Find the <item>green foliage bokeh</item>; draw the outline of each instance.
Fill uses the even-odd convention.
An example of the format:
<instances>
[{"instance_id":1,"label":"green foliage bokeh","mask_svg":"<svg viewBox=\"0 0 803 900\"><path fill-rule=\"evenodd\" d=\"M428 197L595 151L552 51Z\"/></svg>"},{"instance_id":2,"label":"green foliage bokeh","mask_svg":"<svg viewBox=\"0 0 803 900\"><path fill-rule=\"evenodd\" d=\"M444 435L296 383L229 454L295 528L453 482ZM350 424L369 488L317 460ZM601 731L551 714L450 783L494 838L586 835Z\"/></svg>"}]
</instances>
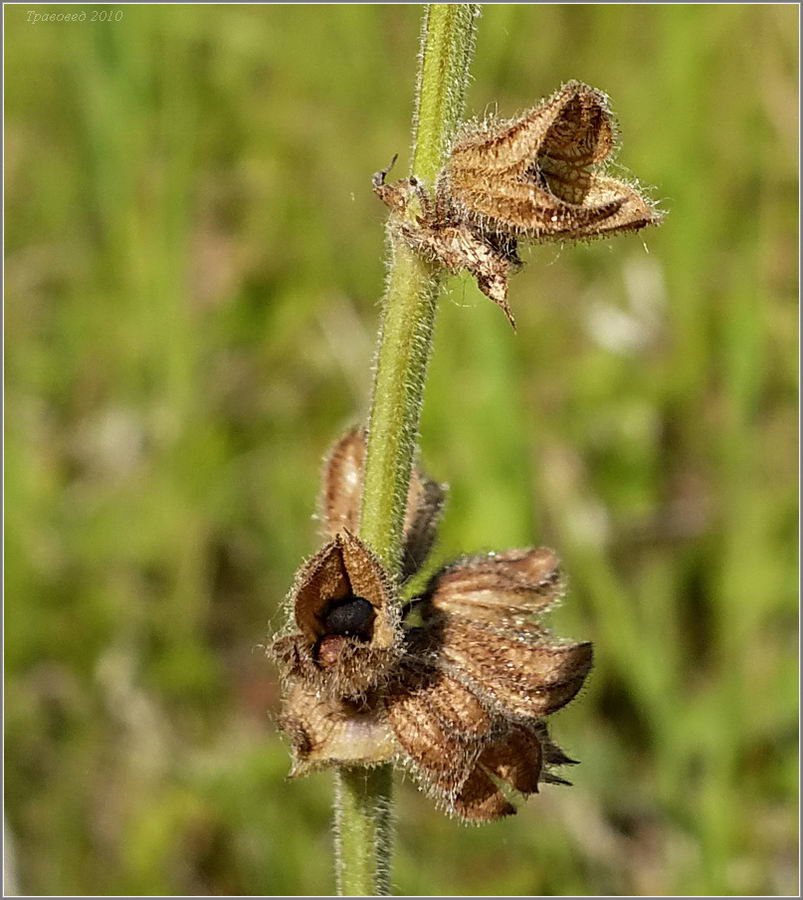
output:
<instances>
[{"instance_id":1,"label":"green foliage bokeh","mask_svg":"<svg viewBox=\"0 0 803 900\"><path fill-rule=\"evenodd\" d=\"M262 653L297 564L317 547L314 511L321 456L343 427L365 415L384 266L383 208L370 191L370 175L399 151L406 166L420 10L417 6L128 6L120 22L28 22L27 10L73 12L81 7L6 7L6 511L6 808L17 887L30 894L324 894L332 891L329 775L287 782L288 755L269 718L278 710L275 674ZM483 9L468 112L513 115L573 77L609 92L623 133L619 163L645 183L669 214L661 230L578 247L533 247L510 292L518 334L466 278L454 279L441 306L422 429L424 464L452 489L437 556L543 542L559 548L572 582L568 601L551 618L559 633L595 641L597 664L581 699L552 720L556 739L580 760L571 789L548 786L511 820L479 829L460 827L399 778L395 890L406 894L795 893L797 880L797 9L794 5L500 5Z\"/></svg>"}]
</instances>

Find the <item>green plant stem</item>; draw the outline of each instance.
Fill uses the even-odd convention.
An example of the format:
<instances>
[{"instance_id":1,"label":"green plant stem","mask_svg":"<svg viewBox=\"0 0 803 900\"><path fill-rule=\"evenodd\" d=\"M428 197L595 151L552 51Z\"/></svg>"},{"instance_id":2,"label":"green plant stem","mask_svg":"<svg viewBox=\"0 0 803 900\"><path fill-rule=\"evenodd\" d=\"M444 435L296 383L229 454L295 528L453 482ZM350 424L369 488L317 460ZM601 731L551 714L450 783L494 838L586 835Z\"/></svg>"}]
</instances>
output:
<instances>
[{"instance_id":1,"label":"green plant stem","mask_svg":"<svg viewBox=\"0 0 803 900\"><path fill-rule=\"evenodd\" d=\"M427 366L431 350L441 270L419 256L392 235L392 253L377 352L367 450L360 536L383 561L392 577L398 577L405 507L418 434ZM426 5L422 30L411 171L426 185L432 185L443 162L455 129L461 117L479 7L472 3ZM386 765L369 770L357 767L343 768L336 773L337 882L342 895L384 895L390 890L392 768Z\"/></svg>"},{"instance_id":2,"label":"green plant stem","mask_svg":"<svg viewBox=\"0 0 803 900\"><path fill-rule=\"evenodd\" d=\"M427 365L430 356L441 270L416 254L392 235L392 256L377 355L367 452L360 537L377 553L392 574L398 573L405 505L417 438ZM478 7L474 4L432 4L426 7L418 79L412 173L427 186L432 184L441 167L452 136L462 113Z\"/></svg>"},{"instance_id":3,"label":"green plant stem","mask_svg":"<svg viewBox=\"0 0 803 900\"><path fill-rule=\"evenodd\" d=\"M392 786L392 766L384 765L372 768L359 767L341 768L336 774L336 794L337 890L340 895L352 896L367 895L384 896L390 892L390 849L392 844L390 799Z\"/></svg>"}]
</instances>

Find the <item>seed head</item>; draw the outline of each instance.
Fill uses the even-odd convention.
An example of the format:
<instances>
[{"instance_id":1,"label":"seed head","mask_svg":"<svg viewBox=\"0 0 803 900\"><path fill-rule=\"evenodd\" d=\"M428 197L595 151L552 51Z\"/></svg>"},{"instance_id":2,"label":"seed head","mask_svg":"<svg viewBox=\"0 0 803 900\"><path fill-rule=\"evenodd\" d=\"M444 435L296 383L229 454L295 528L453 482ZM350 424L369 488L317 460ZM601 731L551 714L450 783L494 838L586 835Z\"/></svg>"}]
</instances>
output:
<instances>
[{"instance_id":1,"label":"seed head","mask_svg":"<svg viewBox=\"0 0 803 900\"><path fill-rule=\"evenodd\" d=\"M469 822L491 821L516 812L507 793L533 794L543 782L566 783L552 768L573 762L550 739L544 718L574 699L591 667L591 644L557 641L538 618L563 594L563 581L555 552L541 548L462 558L435 573L424 592L404 607L418 610L418 626L402 622L398 588L369 549L347 527L355 524L361 494L365 439L363 431L352 430L335 445L325 468L323 498L325 528L334 535L299 571L289 598L292 608L291 632L273 643L273 653L282 674L285 692L280 724L293 745L293 776L329 765L372 765L391 759L410 772L444 810ZM405 523L405 545L409 550L409 575L421 565L433 539L444 492L417 469L411 484Z\"/></svg>"}]
</instances>

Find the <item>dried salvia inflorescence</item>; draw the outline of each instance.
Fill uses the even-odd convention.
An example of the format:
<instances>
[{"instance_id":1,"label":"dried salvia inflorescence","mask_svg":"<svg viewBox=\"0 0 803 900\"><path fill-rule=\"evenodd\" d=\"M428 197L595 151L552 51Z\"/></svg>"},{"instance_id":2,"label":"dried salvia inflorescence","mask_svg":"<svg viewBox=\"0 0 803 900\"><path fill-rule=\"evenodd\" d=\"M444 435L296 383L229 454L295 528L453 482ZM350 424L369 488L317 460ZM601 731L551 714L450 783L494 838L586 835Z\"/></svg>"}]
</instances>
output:
<instances>
[{"instance_id":1,"label":"dried salvia inflorescence","mask_svg":"<svg viewBox=\"0 0 803 900\"><path fill-rule=\"evenodd\" d=\"M511 270L521 264L517 254L517 240L584 240L642 228L660 222L661 214L634 184L609 176L602 167L615 150L615 125L605 94L574 80L534 108L516 119L466 123L457 137L430 196L416 179L405 179L392 186L385 183L387 169L374 175L374 190L400 217L394 226L411 246L453 271L465 268L476 278L479 288L501 307L513 325L513 318L507 302L507 281ZM404 219L412 197L417 197L421 211L414 222Z\"/></svg>"},{"instance_id":2,"label":"dried salvia inflorescence","mask_svg":"<svg viewBox=\"0 0 803 900\"><path fill-rule=\"evenodd\" d=\"M543 782L566 783L553 769L573 762L550 739L544 718L567 704L580 689L591 666L591 644L557 641L537 618L562 597L563 582L555 553L541 548L462 558L434 574L422 595L412 599L400 613L396 590L377 560L350 530L357 524L365 447L364 432L354 429L335 445L325 469L322 511L330 542L300 570L290 597L296 631L275 641L273 651L284 678L285 698L280 724L293 744L294 776L324 765L374 764L391 759L414 775L419 784L449 813L472 822L490 821L516 812L510 794L533 794ZM417 469L411 485L405 529L406 545L430 548L443 496L441 488L433 505L432 482Z\"/></svg>"}]
</instances>

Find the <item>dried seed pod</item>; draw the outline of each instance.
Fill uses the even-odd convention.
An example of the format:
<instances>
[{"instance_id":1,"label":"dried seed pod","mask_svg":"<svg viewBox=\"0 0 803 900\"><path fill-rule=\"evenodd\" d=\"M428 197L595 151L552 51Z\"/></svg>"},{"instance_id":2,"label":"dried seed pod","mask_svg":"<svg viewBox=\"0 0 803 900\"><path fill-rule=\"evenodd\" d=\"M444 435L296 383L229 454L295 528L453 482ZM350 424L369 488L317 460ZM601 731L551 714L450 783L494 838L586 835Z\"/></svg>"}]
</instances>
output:
<instances>
[{"instance_id":1,"label":"dried seed pod","mask_svg":"<svg viewBox=\"0 0 803 900\"><path fill-rule=\"evenodd\" d=\"M345 529L355 533L359 525L362 498L364 465L366 450L366 434L363 428L352 428L337 441L329 452L324 468L323 485L320 504L325 533L331 538ZM445 487L431 480L417 464L412 471L404 523L404 537L401 578L405 580L415 573L424 562L433 544L445 497Z\"/></svg>"},{"instance_id":2,"label":"dried seed pod","mask_svg":"<svg viewBox=\"0 0 803 900\"><path fill-rule=\"evenodd\" d=\"M290 597L294 618L299 630L274 642L273 652L283 676L303 680L330 699L364 700L370 691L386 680L402 653L399 614L394 603L392 586L381 564L361 541L346 530L337 535L298 571Z\"/></svg>"},{"instance_id":3,"label":"dried seed pod","mask_svg":"<svg viewBox=\"0 0 803 900\"><path fill-rule=\"evenodd\" d=\"M405 654L383 696L389 724L402 751L400 757L426 791L450 813L468 821L487 821L515 813L515 809L497 784L502 781L523 795L537 792L539 781L556 781L551 767L573 762L550 739L545 724L540 717L569 701L568 690L575 693L580 684L572 681L569 690L562 688L560 675L543 663L554 648L533 643L535 633L504 629L504 635L458 617L453 618L433 607L424 626L407 631ZM461 654L468 634L474 643L469 661ZM521 564L521 550L514 554L513 564ZM508 653L497 660L493 655L501 648ZM537 639L543 639L545 632L538 632Z\"/></svg>"},{"instance_id":4,"label":"dried seed pod","mask_svg":"<svg viewBox=\"0 0 803 900\"><path fill-rule=\"evenodd\" d=\"M469 822L489 821L515 813L506 789L526 795L537 791L539 782L567 783L552 768L573 762L550 738L543 718L569 702L581 687L592 662L590 643L560 643L535 619L561 596L563 584L555 552L541 548L462 558L431 578L425 594L411 602L421 608L421 626L402 625L396 589L379 561L349 529L359 521L366 439L356 428L339 440L326 463L322 504L326 528L333 536L318 553L300 568L289 597L295 630L273 642L272 650L282 675L285 694L280 724L293 743L293 776L328 765L371 765L392 759L414 773L420 784L447 812ZM405 531L409 573L415 571L432 543L443 491L416 468L408 497Z\"/></svg>"},{"instance_id":5,"label":"dried seed pod","mask_svg":"<svg viewBox=\"0 0 803 900\"><path fill-rule=\"evenodd\" d=\"M384 183L389 168L373 176L374 191L396 215L391 227L414 249L454 272L465 268L476 278L478 287L504 311L512 326L515 322L507 301L507 280L518 263L517 240L583 240L636 230L661 222L662 215L634 184L612 178L599 169L614 150L614 123L605 94L574 80L532 109L516 119L465 124L436 180L432 197L415 179L405 179L392 186ZM412 220L408 211L415 196L422 212Z\"/></svg>"},{"instance_id":6,"label":"dried seed pod","mask_svg":"<svg viewBox=\"0 0 803 900\"><path fill-rule=\"evenodd\" d=\"M421 599L423 626L401 630L390 605L390 588L379 563L356 537L345 531L329 543L299 571L291 597L298 631L275 642L273 651L288 686L280 724L293 742L294 775L328 764L372 764L392 757L413 772L420 784L448 813L470 822L490 821L516 812L500 784L526 795L537 791L539 782L566 783L552 768L573 762L550 738L543 719L575 697L591 666L590 643L557 643L543 626L528 619L553 603L563 589L559 562L554 552L543 548L464 558L435 575Z\"/></svg>"}]
</instances>

